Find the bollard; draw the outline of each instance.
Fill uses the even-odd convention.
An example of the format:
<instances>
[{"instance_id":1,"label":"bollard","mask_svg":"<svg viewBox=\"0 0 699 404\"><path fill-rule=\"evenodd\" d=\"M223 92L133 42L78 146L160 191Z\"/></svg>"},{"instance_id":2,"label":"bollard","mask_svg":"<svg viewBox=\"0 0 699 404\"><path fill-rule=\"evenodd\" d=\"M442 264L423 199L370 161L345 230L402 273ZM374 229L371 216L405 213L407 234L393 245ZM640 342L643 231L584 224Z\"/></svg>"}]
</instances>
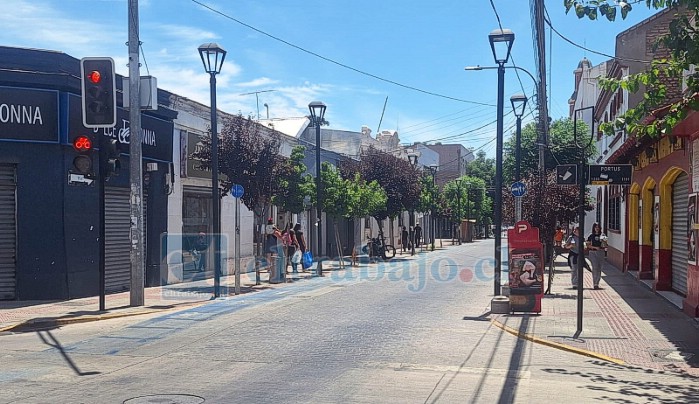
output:
<instances>
[{"instance_id":1,"label":"bollard","mask_svg":"<svg viewBox=\"0 0 699 404\"><path fill-rule=\"evenodd\" d=\"M491 314L506 314L510 313L510 302L507 296L498 295L494 297L491 301Z\"/></svg>"}]
</instances>

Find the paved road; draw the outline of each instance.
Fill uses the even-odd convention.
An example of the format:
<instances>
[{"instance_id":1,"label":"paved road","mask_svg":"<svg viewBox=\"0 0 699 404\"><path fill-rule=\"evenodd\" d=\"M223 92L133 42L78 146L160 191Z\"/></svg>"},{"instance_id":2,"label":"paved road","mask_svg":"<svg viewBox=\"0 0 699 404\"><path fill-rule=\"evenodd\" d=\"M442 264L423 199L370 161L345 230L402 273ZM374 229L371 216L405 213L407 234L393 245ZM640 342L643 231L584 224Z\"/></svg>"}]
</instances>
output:
<instances>
[{"instance_id":1,"label":"paved road","mask_svg":"<svg viewBox=\"0 0 699 404\"><path fill-rule=\"evenodd\" d=\"M395 260L389 265L378 265L351 272L333 272L325 277L224 300L170 314L75 325L67 328L0 337L0 403L117 403L158 402L187 403L274 402L297 403L365 403L567 402L613 401L624 402L690 402L699 392L695 378L680 374L617 365L550 348L515 337L494 326L488 314L493 285L492 270L485 257L492 256L492 239L423 255L416 260Z\"/></svg>"}]
</instances>

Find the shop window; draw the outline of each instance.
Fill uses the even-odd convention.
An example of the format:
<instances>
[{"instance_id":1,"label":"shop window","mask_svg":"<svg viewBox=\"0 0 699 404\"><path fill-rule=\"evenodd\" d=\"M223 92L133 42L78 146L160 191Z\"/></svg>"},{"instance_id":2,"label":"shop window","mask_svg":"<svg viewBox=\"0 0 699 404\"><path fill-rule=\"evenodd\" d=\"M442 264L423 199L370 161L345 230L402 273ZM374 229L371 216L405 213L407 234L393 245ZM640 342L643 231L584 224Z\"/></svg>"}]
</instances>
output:
<instances>
[{"instance_id":1,"label":"shop window","mask_svg":"<svg viewBox=\"0 0 699 404\"><path fill-rule=\"evenodd\" d=\"M610 199L608 216L609 218L608 228L611 230L620 231L621 229L621 196L615 196Z\"/></svg>"}]
</instances>

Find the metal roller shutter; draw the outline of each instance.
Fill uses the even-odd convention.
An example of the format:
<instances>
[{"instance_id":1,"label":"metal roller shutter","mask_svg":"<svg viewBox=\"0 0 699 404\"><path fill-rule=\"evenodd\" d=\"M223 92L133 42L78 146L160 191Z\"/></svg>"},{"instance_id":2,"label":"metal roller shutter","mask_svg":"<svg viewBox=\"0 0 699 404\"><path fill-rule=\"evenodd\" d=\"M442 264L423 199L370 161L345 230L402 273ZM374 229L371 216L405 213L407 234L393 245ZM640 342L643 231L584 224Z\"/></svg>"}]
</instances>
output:
<instances>
[{"instance_id":1,"label":"metal roller shutter","mask_svg":"<svg viewBox=\"0 0 699 404\"><path fill-rule=\"evenodd\" d=\"M130 200L130 188L105 187L105 289L107 293L112 293L130 290ZM148 228L145 220L146 214L146 198L144 194L144 229Z\"/></svg>"},{"instance_id":2,"label":"metal roller shutter","mask_svg":"<svg viewBox=\"0 0 699 404\"><path fill-rule=\"evenodd\" d=\"M683 173L678 176L673 185L672 237L672 289L684 295L687 293L687 281L688 257L687 238L688 234L687 223L687 208L689 189L689 182L687 173Z\"/></svg>"},{"instance_id":3,"label":"metal roller shutter","mask_svg":"<svg viewBox=\"0 0 699 404\"><path fill-rule=\"evenodd\" d=\"M16 293L16 186L15 165L0 164L0 300L8 300L15 299Z\"/></svg>"}]
</instances>

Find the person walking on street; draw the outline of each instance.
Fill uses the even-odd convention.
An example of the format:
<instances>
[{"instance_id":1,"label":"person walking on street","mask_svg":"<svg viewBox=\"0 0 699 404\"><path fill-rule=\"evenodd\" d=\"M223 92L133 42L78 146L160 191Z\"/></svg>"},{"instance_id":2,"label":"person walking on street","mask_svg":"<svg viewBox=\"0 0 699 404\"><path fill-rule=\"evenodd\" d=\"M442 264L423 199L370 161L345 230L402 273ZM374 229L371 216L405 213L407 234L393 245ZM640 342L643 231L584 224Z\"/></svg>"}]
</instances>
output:
<instances>
[{"instance_id":1,"label":"person walking on street","mask_svg":"<svg viewBox=\"0 0 699 404\"><path fill-rule=\"evenodd\" d=\"M604 240L603 241L604 236L601 231L601 226L597 223L593 223L592 232L587 239L587 247L589 251L589 255L592 266L592 272L594 289L599 289L599 285L601 278L602 265L603 265L605 258L605 253L603 244Z\"/></svg>"},{"instance_id":2,"label":"person walking on street","mask_svg":"<svg viewBox=\"0 0 699 404\"><path fill-rule=\"evenodd\" d=\"M298 247L302 254L302 255L307 251L307 247L305 238L300 223L296 223L293 229L295 237ZM302 272L306 272L306 269L304 269L302 264Z\"/></svg>"},{"instance_id":3,"label":"person walking on street","mask_svg":"<svg viewBox=\"0 0 699 404\"><path fill-rule=\"evenodd\" d=\"M577 289L578 285L578 267L577 269L578 258L577 249L580 241L579 234L579 227L575 227L572 235L568 237L565 244L565 248L569 250L568 259L568 263L571 270L571 283L573 289Z\"/></svg>"},{"instance_id":4,"label":"person walking on street","mask_svg":"<svg viewBox=\"0 0 699 404\"><path fill-rule=\"evenodd\" d=\"M409 238L409 233L405 226L402 226L401 237L401 242L402 252L405 253L408 248Z\"/></svg>"},{"instance_id":5,"label":"person walking on street","mask_svg":"<svg viewBox=\"0 0 699 404\"><path fill-rule=\"evenodd\" d=\"M421 244L422 234L422 229L419 223L415 225L414 232L414 241L416 248L419 248Z\"/></svg>"},{"instance_id":6,"label":"person walking on street","mask_svg":"<svg viewBox=\"0 0 699 404\"><path fill-rule=\"evenodd\" d=\"M297 239L295 231L290 227L287 231L288 237L287 252L287 256L290 261L291 259L292 273L298 273L298 266L299 262L294 262L293 258L295 253L300 250L299 243Z\"/></svg>"}]
</instances>

